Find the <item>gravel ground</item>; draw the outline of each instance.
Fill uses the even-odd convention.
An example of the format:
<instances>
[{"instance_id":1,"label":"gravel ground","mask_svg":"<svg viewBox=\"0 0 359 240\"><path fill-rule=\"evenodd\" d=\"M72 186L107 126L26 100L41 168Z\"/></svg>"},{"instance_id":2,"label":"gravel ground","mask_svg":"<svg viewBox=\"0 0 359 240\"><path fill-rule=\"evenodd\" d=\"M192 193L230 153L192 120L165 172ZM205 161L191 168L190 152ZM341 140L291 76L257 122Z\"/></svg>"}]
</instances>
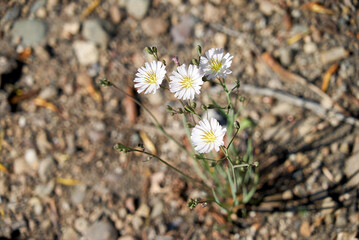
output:
<instances>
[{"instance_id":1,"label":"gravel ground","mask_svg":"<svg viewBox=\"0 0 359 240\"><path fill-rule=\"evenodd\" d=\"M296 0L231 0L164 0L93 0L79 1L57 0L0 1L0 239L127 239L335 239L342 240L359 238L359 66L359 4L357 0L311 2ZM223 47L234 56L232 67L232 81L240 78L240 94L247 100L241 115L252 120L256 126L241 133L238 140L245 147L246 139L252 139L255 160L259 162L260 184L254 198L256 203L244 206L228 220L216 206L199 207L192 211L185 206L189 197L203 195L200 191L162 164L135 154L118 154L112 147L118 142L134 146L149 138L159 154L181 168L192 169L186 155L156 129L145 112L122 94L98 85L98 79L106 77L149 107L168 131L186 145L185 133L181 131L181 118L170 117L163 103L171 103L174 99L167 91L154 95L135 95L133 88L134 73L150 58L142 50L147 46L157 46L160 55L173 70L172 56L178 56L181 62L190 62L199 43L205 50ZM212 85L203 89L219 102L225 100ZM204 95L199 98L205 103L210 100Z\"/></svg>"}]
</instances>

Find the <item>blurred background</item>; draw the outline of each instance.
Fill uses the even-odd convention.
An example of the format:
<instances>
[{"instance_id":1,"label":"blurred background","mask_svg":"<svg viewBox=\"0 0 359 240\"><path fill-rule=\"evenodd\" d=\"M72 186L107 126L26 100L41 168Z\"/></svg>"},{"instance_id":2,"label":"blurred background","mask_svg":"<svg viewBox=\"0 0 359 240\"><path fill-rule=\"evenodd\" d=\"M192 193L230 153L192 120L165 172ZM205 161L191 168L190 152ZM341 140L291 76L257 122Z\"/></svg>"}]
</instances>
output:
<instances>
[{"instance_id":1,"label":"blurred background","mask_svg":"<svg viewBox=\"0 0 359 240\"><path fill-rule=\"evenodd\" d=\"M158 240L191 239L358 239L359 235L359 134L359 45L359 13L357 0L334 1L268 0L163 0L81 0L8 0L0 3L0 239L154 239ZM190 197L203 197L204 193L155 160L134 154L123 155L114 151L113 146L118 142L131 146L141 143L170 162L191 172L191 163L184 152L162 135L150 120L148 115L134 104L130 98L109 88L99 87L98 80L105 77L138 99L150 109L169 133L185 145L189 146L180 117L171 117L166 110L166 104L172 104L176 99L167 91L161 91L154 95L137 95L133 88L133 79L138 68L152 59L142 51L147 46L157 46L160 58L166 60L168 74L176 68L171 57L178 56L180 63L189 63L196 57L196 45L201 45L204 52L213 47L222 48L234 56L228 83L239 78L241 85L239 93L245 100L240 120L249 118L252 127L241 132L237 141L241 150L246 148L247 139L251 139L255 161L259 161L260 181L254 203L244 206L231 216L232 222L228 222L219 209L211 205L191 211L185 204ZM198 100L209 103L208 93L219 102L226 100L213 86L206 83Z\"/></svg>"}]
</instances>

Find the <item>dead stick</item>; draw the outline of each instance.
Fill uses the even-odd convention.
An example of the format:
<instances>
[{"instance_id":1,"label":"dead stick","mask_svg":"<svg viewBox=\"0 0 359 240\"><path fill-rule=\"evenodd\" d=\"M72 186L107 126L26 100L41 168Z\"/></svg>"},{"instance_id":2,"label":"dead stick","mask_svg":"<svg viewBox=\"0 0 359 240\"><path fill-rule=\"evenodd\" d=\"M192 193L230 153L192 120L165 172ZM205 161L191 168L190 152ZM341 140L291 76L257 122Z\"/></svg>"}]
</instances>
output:
<instances>
[{"instance_id":1,"label":"dead stick","mask_svg":"<svg viewBox=\"0 0 359 240\"><path fill-rule=\"evenodd\" d=\"M255 95L267 96L276 98L287 103L313 111L315 114L324 119L332 118L336 120L344 122L355 126L359 126L359 119L352 117L348 117L340 113L333 110L327 109L320 104L316 102L309 100L301 98L295 96L278 90L267 88L256 87L252 85L245 84L241 84L240 89L244 92Z\"/></svg>"}]
</instances>

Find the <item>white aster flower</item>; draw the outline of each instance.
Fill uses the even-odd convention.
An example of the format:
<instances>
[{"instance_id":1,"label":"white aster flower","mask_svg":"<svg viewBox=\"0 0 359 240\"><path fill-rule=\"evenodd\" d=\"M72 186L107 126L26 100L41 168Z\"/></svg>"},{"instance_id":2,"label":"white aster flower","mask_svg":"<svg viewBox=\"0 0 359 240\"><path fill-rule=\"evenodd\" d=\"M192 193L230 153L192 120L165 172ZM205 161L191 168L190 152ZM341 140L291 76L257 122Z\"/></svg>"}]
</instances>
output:
<instances>
[{"instance_id":1,"label":"white aster flower","mask_svg":"<svg viewBox=\"0 0 359 240\"><path fill-rule=\"evenodd\" d=\"M197 125L193 128L191 136L191 140L194 146L195 146L195 150L199 152L200 153L207 153L215 149L215 151L219 151L219 147L223 145L224 145L224 143L223 138L226 132L226 128L223 128L215 118L211 118L210 120L205 119L200 121Z\"/></svg>"},{"instance_id":2,"label":"white aster flower","mask_svg":"<svg viewBox=\"0 0 359 240\"><path fill-rule=\"evenodd\" d=\"M176 98L185 100L190 99L194 99L194 95L200 93L201 86L203 83L202 78L203 74L197 66L190 64L187 71L185 63L177 68L177 71L173 71L170 77L170 84L169 82L170 91L175 93Z\"/></svg>"},{"instance_id":3,"label":"white aster flower","mask_svg":"<svg viewBox=\"0 0 359 240\"><path fill-rule=\"evenodd\" d=\"M232 56L228 53L224 55L224 49L212 48L205 53L206 57L202 56L201 55L200 61L200 65L199 65L201 69L204 73L204 75L208 77L208 79L214 79L218 77L226 78L226 75L232 73L232 71L228 69L231 65L233 56Z\"/></svg>"},{"instance_id":4,"label":"white aster flower","mask_svg":"<svg viewBox=\"0 0 359 240\"><path fill-rule=\"evenodd\" d=\"M158 61L154 61L150 63L146 62L144 67L139 68L137 73L136 74L137 78L135 78L134 82L136 83L133 87L137 88L137 92L140 93L144 91L145 94L150 93L156 93L156 91L160 86L165 76L166 72L165 67L162 62Z\"/></svg>"}]
</instances>

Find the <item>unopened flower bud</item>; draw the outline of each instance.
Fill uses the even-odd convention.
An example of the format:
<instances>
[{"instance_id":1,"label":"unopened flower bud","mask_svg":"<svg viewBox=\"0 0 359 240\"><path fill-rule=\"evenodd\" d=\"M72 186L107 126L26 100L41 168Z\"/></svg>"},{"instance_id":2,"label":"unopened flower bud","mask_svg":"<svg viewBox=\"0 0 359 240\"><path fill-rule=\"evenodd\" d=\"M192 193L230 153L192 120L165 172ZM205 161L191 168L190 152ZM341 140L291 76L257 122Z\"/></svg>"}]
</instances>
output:
<instances>
[{"instance_id":1,"label":"unopened flower bud","mask_svg":"<svg viewBox=\"0 0 359 240\"><path fill-rule=\"evenodd\" d=\"M145 52L151 55L153 54L152 48L150 47L146 47L144 50Z\"/></svg>"},{"instance_id":2,"label":"unopened flower bud","mask_svg":"<svg viewBox=\"0 0 359 240\"><path fill-rule=\"evenodd\" d=\"M202 47L199 45L197 45L197 53L200 57L202 54Z\"/></svg>"},{"instance_id":3,"label":"unopened flower bud","mask_svg":"<svg viewBox=\"0 0 359 240\"><path fill-rule=\"evenodd\" d=\"M192 63L197 66L199 65L199 61L196 59L192 59Z\"/></svg>"}]
</instances>

